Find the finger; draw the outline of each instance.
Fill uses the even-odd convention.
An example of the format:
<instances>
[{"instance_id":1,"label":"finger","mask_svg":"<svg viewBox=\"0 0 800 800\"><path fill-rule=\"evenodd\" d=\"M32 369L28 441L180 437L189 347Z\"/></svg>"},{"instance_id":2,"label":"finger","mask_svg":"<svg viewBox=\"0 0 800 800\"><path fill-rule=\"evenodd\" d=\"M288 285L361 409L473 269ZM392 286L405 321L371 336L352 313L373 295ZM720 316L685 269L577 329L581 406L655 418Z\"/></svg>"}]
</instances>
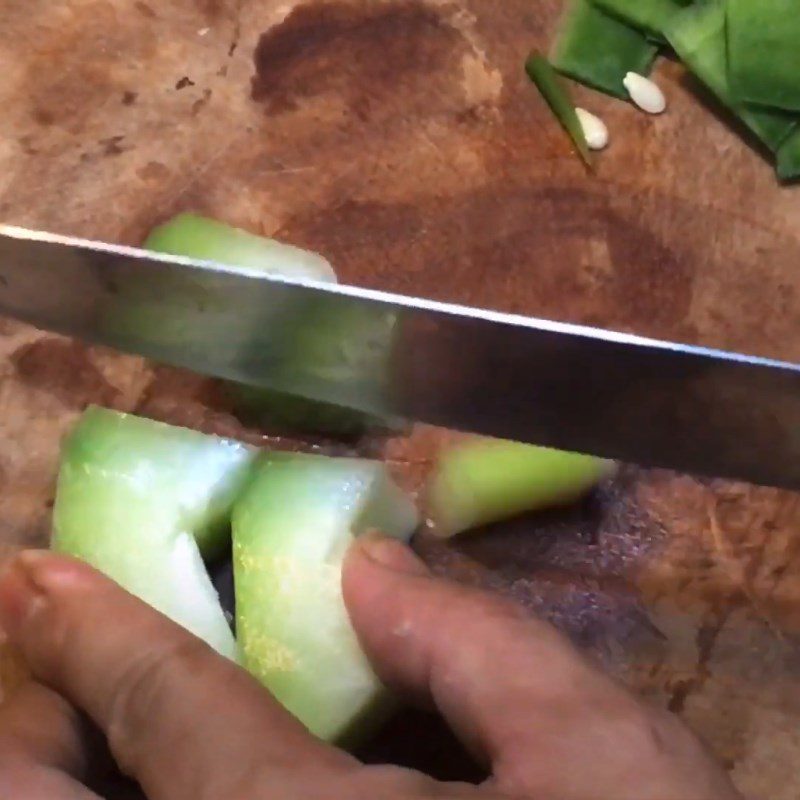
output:
<instances>
[{"instance_id":1,"label":"finger","mask_svg":"<svg viewBox=\"0 0 800 800\"><path fill-rule=\"evenodd\" d=\"M236 787L264 769L281 767L298 762L332 770L350 762L349 757L319 743L244 671L86 565L45 552L30 552L18 556L0 582L0 623L28 660L34 675L86 711L107 736L112 753L125 773L137 779L151 800L180 800L205 796L236 796Z\"/></svg>"},{"instance_id":2,"label":"finger","mask_svg":"<svg viewBox=\"0 0 800 800\"><path fill-rule=\"evenodd\" d=\"M584 660L557 631L507 602L477 591L432 578L423 563L407 548L397 541L367 538L352 548L346 560L343 581L345 601L361 641L383 681L401 690L430 698L473 752L490 761L501 788L538 797L631 800L713 800L738 797L723 770L715 765L691 735L670 716L647 708Z\"/></svg>"},{"instance_id":3,"label":"finger","mask_svg":"<svg viewBox=\"0 0 800 800\"><path fill-rule=\"evenodd\" d=\"M11 757L25 759L62 771L80 779L84 776L87 764L87 758L84 746L87 729L86 721L73 706L54 691L38 683L30 682L18 689L11 698L0 706L0 753L5 758Z\"/></svg>"},{"instance_id":4,"label":"finger","mask_svg":"<svg viewBox=\"0 0 800 800\"><path fill-rule=\"evenodd\" d=\"M67 701L51 690L39 684L31 682L20 688L0 708L0 797L30 800L85 800L98 797L80 784L86 773L87 761L85 746L87 722Z\"/></svg>"}]
</instances>

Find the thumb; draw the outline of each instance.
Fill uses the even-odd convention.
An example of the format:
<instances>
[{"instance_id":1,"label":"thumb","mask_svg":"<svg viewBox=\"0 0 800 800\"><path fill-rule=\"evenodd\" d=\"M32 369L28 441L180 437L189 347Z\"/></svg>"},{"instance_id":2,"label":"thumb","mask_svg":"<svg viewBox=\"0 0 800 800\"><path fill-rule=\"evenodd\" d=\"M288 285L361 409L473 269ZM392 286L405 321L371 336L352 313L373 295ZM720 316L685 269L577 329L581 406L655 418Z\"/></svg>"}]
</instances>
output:
<instances>
[{"instance_id":1,"label":"thumb","mask_svg":"<svg viewBox=\"0 0 800 800\"><path fill-rule=\"evenodd\" d=\"M20 649L36 678L88 713L106 735L114 757L125 773L136 778L151 800L186 800L193 797L235 797L263 771L277 772L298 761L325 771L350 764L350 759L317 741L243 670L85 564L49 553L30 551L18 556L0 578L0 623L12 643Z\"/></svg>"},{"instance_id":2,"label":"thumb","mask_svg":"<svg viewBox=\"0 0 800 800\"><path fill-rule=\"evenodd\" d=\"M480 758L492 764L495 779L502 790L570 800L614 797L620 800L724 800L738 797L724 771L713 762L690 733L673 716L644 705L583 658L555 629L501 598L434 578L410 549L395 540L368 537L357 542L346 558L343 580L344 598L359 638L381 679L392 687L433 702L465 744Z\"/></svg>"}]
</instances>

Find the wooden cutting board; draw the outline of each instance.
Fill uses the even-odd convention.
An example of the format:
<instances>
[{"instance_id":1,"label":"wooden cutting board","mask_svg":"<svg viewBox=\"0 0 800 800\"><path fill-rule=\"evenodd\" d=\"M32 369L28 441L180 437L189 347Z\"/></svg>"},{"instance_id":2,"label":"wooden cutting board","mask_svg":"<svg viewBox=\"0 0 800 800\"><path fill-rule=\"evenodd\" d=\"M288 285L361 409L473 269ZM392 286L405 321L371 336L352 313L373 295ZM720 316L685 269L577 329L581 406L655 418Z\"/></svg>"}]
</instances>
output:
<instances>
[{"instance_id":1,"label":"wooden cutting board","mask_svg":"<svg viewBox=\"0 0 800 800\"><path fill-rule=\"evenodd\" d=\"M800 361L800 193L778 187L770 166L725 125L675 62L663 61L657 74L669 97L669 113L654 120L621 103L581 90L580 102L607 119L614 142L588 176L521 69L526 53L549 42L560 3L550 0L285 0L0 0L0 221L137 245L152 226L180 210L194 210L325 253L348 282ZM632 686L679 713L711 743L745 791L779 800L800 795L800 647L800 499L788 493L627 468L579 509L525 520L448 546L422 537L417 546L442 573L511 594L533 612L545 614ZM96 402L224 433L247 435L202 380L0 320L0 536L6 545L46 543L59 440L88 402ZM359 450L386 456L411 487L418 485L439 442L437 433L420 428L411 437L361 443Z\"/></svg>"}]
</instances>

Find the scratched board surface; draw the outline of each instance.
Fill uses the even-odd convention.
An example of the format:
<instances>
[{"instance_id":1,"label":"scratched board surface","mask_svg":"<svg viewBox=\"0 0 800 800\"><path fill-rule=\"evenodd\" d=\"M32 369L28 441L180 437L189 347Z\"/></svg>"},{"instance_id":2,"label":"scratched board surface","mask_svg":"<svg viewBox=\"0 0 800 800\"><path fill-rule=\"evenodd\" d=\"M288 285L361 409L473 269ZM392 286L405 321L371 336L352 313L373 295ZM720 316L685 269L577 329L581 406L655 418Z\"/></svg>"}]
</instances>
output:
<instances>
[{"instance_id":1,"label":"scratched board surface","mask_svg":"<svg viewBox=\"0 0 800 800\"><path fill-rule=\"evenodd\" d=\"M608 121L614 141L593 176L587 175L521 69L529 48L547 46L560 6L548 0L310 0L304 3L266 0L0 0L0 220L128 244L139 244L150 228L180 210L194 210L322 252L335 264L344 281L800 361L800 193L778 187L768 164L729 130L676 63L664 61L657 72L671 103L667 116L651 119L622 103L580 91L580 100ZM800 754L800 502L793 494L628 468L578 509L524 520L449 546L420 537L418 549L444 574L510 594L534 613L545 614L631 685L677 712L710 742L744 790L778 800L800 795L796 767ZM312 442L241 427L214 386L198 378L0 321L0 537L6 546L46 543L59 441L89 401L281 447L314 447L384 456L411 489L419 486L441 441L441 434L421 427L408 436L343 444ZM372 755L423 763L456 757L444 737L420 740L414 717L404 717L374 746Z\"/></svg>"}]
</instances>

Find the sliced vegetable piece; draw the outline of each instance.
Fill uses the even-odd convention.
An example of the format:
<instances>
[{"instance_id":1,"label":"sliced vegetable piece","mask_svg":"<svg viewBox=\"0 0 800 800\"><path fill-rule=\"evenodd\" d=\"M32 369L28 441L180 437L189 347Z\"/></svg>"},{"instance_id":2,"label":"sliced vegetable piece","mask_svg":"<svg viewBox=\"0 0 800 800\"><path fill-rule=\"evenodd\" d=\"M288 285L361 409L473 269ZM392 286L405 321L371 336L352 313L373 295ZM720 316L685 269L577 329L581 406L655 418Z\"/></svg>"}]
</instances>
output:
<instances>
[{"instance_id":1,"label":"sliced vegetable piece","mask_svg":"<svg viewBox=\"0 0 800 800\"><path fill-rule=\"evenodd\" d=\"M381 427L396 427L397 420L378 418L379 410L386 407L386 394L390 377L389 365L393 350L397 317L396 312L376 306L367 306L354 301L350 304L332 303L326 297L306 298L281 323L283 335L279 343L273 334L272 343L276 353L270 371L271 388L233 386L232 391L241 413L250 417L261 415L265 421L271 417L278 424L288 421L307 431L336 434ZM293 394L303 398L292 408L289 404ZM333 403L315 400L315 392Z\"/></svg>"},{"instance_id":2,"label":"sliced vegetable piece","mask_svg":"<svg viewBox=\"0 0 800 800\"><path fill-rule=\"evenodd\" d=\"M337 281L333 268L321 256L239 230L211 219L192 214L181 214L153 231L144 244L147 249L176 255L221 262L234 266L262 269L287 277L307 277L328 281ZM387 426L387 422L348 408L294 396L288 392L231 383L229 392L238 412L257 424L288 426L308 432L336 435L354 435L377 426ZM365 326L365 314L339 315L335 320L304 303L282 316L281 325L288 319L297 323L297 335L288 335L272 358L284 366L272 370L272 378L278 383L296 384L302 371L311 368L324 348L328 354L322 359L325 367L343 355L335 344L346 330L349 339L368 349L375 326L371 318ZM259 337L256 330L251 350L260 350ZM169 314L170 321L153 324L175 325L175 314ZM262 326L269 326L269 314L266 309ZM271 335L269 340L273 350L277 344ZM269 330L256 323L254 327Z\"/></svg>"},{"instance_id":3,"label":"sliced vegetable piece","mask_svg":"<svg viewBox=\"0 0 800 800\"><path fill-rule=\"evenodd\" d=\"M374 529L390 536L408 540L417 524L414 505L389 478L385 466L375 462L304 455L267 453L257 468L255 478L235 508L233 518L234 564L237 630L242 663L292 713L316 735L330 741L349 741L381 708L386 696L360 647L345 609L340 585L343 556L354 537Z\"/></svg>"},{"instance_id":4,"label":"sliced vegetable piece","mask_svg":"<svg viewBox=\"0 0 800 800\"><path fill-rule=\"evenodd\" d=\"M627 100L628 94L622 82L629 72L645 75L649 74L657 52L657 46L650 42L644 34L610 16L587 0L569 0L550 59L553 66L560 72L580 82L616 97Z\"/></svg>"},{"instance_id":5,"label":"sliced vegetable piece","mask_svg":"<svg viewBox=\"0 0 800 800\"><path fill-rule=\"evenodd\" d=\"M755 135L773 152L784 141L795 126L795 119L784 113L774 110L756 109L738 101L732 92L728 80L725 11L724 3L713 0L708 0L688 7L675 16L666 31L667 39L683 62L716 96L724 105L728 106Z\"/></svg>"},{"instance_id":6,"label":"sliced vegetable piece","mask_svg":"<svg viewBox=\"0 0 800 800\"><path fill-rule=\"evenodd\" d=\"M356 300L346 304L339 302L331 303L326 296L308 299L293 319L280 369L275 374L280 386L303 395L320 384L327 384L325 396L346 407L364 408L368 411L385 407L385 396L391 376L389 368L397 327L397 313L387 307L362 304Z\"/></svg>"},{"instance_id":7,"label":"sliced vegetable piece","mask_svg":"<svg viewBox=\"0 0 800 800\"><path fill-rule=\"evenodd\" d=\"M230 658L236 654L233 636L203 563L201 552L216 556L229 540L231 506L249 477L255 454L251 449L239 443L92 406L88 409L64 445L54 511L53 549L84 560Z\"/></svg>"},{"instance_id":8,"label":"sliced vegetable piece","mask_svg":"<svg viewBox=\"0 0 800 800\"><path fill-rule=\"evenodd\" d=\"M786 140L780 147L777 152L777 172L780 179L786 181L793 181L800 178L800 127L798 127Z\"/></svg>"},{"instance_id":9,"label":"sliced vegetable piece","mask_svg":"<svg viewBox=\"0 0 800 800\"><path fill-rule=\"evenodd\" d=\"M263 359L279 358L273 331L287 319L295 319L301 302L285 294L268 304L231 307L230 297L223 291L218 291L212 282L194 280L192 271L166 267L158 281L153 281L147 271L130 270L118 280L113 302L104 309L103 324L112 340L120 340L142 353L172 354L189 363L201 363L217 342L224 343L227 352L241 353L241 358L249 357L251 352L258 352ZM252 234L195 214L181 214L152 231L143 246L148 249L172 255L204 260L217 260L233 269L237 267L297 279L311 278L327 282L336 281L332 267L320 256ZM236 327L230 324L233 314L238 315Z\"/></svg>"},{"instance_id":10,"label":"sliced vegetable piece","mask_svg":"<svg viewBox=\"0 0 800 800\"><path fill-rule=\"evenodd\" d=\"M739 102L750 102L800 112L800 6L796 0L726 0L731 90Z\"/></svg>"},{"instance_id":11,"label":"sliced vegetable piece","mask_svg":"<svg viewBox=\"0 0 800 800\"><path fill-rule=\"evenodd\" d=\"M632 27L639 29L658 39L662 39L664 31L677 11L689 4L692 0L591 0L595 5L609 15Z\"/></svg>"},{"instance_id":12,"label":"sliced vegetable piece","mask_svg":"<svg viewBox=\"0 0 800 800\"><path fill-rule=\"evenodd\" d=\"M191 213L182 213L154 229L145 241L143 247L153 251L253 269L286 277L306 278L330 282L336 282L336 275L330 263L318 254L245 231L215 220Z\"/></svg>"},{"instance_id":13,"label":"sliced vegetable piece","mask_svg":"<svg viewBox=\"0 0 800 800\"><path fill-rule=\"evenodd\" d=\"M587 166L591 166L592 162L590 150L583 127L574 104L565 85L546 58L534 50L526 61L526 71L529 77L533 81L563 127L567 132L577 148L579 154Z\"/></svg>"},{"instance_id":14,"label":"sliced vegetable piece","mask_svg":"<svg viewBox=\"0 0 800 800\"><path fill-rule=\"evenodd\" d=\"M567 504L578 499L615 469L613 462L589 456L495 439L473 438L456 444L443 452L435 469L428 491L428 512L437 535L446 537L512 517L522 513Z\"/></svg>"}]
</instances>

